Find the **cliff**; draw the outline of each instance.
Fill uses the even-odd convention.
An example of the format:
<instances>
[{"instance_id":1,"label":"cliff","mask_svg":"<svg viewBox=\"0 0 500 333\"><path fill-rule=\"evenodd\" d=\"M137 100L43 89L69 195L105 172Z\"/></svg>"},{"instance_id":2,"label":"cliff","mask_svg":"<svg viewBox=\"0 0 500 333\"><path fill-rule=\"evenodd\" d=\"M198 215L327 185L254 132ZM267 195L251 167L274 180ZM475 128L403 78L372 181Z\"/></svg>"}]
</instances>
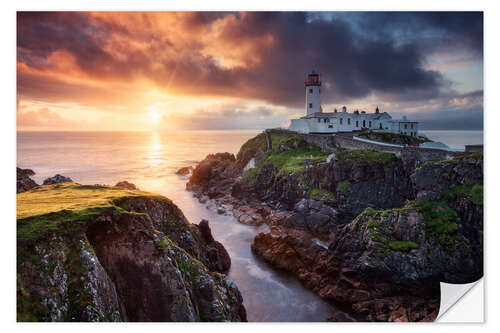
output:
<instances>
[{"instance_id":1,"label":"cliff","mask_svg":"<svg viewBox=\"0 0 500 333\"><path fill-rule=\"evenodd\" d=\"M239 290L223 273L229 269L230 259L223 246L212 238L207 220L198 225L190 224L177 206L165 197L137 190L129 190L117 187L79 185L74 183L64 183L52 185L41 186L17 195L17 321L246 321L246 315Z\"/></svg>"},{"instance_id":2,"label":"cliff","mask_svg":"<svg viewBox=\"0 0 500 333\"><path fill-rule=\"evenodd\" d=\"M297 135L272 135L272 150L268 151L265 136L261 134L243 145L236 158L228 153L212 155L196 167L187 186L198 194L201 200L211 199L226 210L229 204L240 222L250 224L266 223L271 231L259 234L253 239L252 250L272 265L295 274L306 286L325 298L345 304L368 320L387 321L433 321L438 314L440 294L439 282L468 283L479 279L483 273L482 250L483 211L482 200L483 163L481 154L459 156L441 161L419 160L416 153L410 163L393 153L361 149L344 149L340 147L329 147L328 153Z\"/></svg>"}]
</instances>

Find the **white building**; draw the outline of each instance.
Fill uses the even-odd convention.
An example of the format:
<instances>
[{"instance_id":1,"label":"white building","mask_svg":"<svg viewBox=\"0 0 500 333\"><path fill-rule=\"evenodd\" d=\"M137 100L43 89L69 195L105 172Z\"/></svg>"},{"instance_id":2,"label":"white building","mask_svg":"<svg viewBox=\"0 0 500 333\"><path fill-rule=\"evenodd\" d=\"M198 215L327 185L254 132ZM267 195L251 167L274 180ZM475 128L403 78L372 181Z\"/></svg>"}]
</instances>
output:
<instances>
[{"instance_id":1,"label":"white building","mask_svg":"<svg viewBox=\"0 0 500 333\"><path fill-rule=\"evenodd\" d=\"M341 111L334 110L334 112L323 112L321 105L321 84L320 75L313 71L308 77L305 82L306 92L306 115L298 119L292 119L289 129L295 131L302 133L326 133L349 132L365 130L384 132L398 133L416 137L418 136L418 122L408 120L405 115L402 120L393 120L391 116L386 112L380 113L378 106L373 114L357 110L351 113L347 112L347 108L344 106Z\"/></svg>"}]
</instances>

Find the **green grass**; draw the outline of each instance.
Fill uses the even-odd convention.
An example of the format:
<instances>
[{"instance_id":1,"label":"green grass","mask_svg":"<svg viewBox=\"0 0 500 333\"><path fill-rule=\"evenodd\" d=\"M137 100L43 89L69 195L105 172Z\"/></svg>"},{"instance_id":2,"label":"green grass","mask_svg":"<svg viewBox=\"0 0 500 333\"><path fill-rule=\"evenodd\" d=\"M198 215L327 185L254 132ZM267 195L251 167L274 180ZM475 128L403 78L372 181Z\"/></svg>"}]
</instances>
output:
<instances>
[{"instance_id":1,"label":"green grass","mask_svg":"<svg viewBox=\"0 0 500 333\"><path fill-rule=\"evenodd\" d=\"M300 172L305 170L304 165L306 161L312 164L316 164L318 163L325 162L329 154L321 151L322 150L309 150L300 148L298 149L285 151L281 153L277 154L273 153L267 155L263 160L263 162L270 162L279 170L278 174L287 174L295 172Z\"/></svg>"},{"instance_id":2,"label":"green grass","mask_svg":"<svg viewBox=\"0 0 500 333\"><path fill-rule=\"evenodd\" d=\"M340 161L352 160L357 163L381 163L386 164L397 160L398 159L396 155L392 153L383 152L379 152L374 150L365 149L349 150L343 149L336 153L336 158Z\"/></svg>"},{"instance_id":3,"label":"green grass","mask_svg":"<svg viewBox=\"0 0 500 333\"><path fill-rule=\"evenodd\" d=\"M372 140L378 141L395 144L417 144L431 141L428 139L414 137L403 134L399 134L383 132L364 132L357 135L360 137L366 138Z\"/></svg>"},{"instance_id":4,"label":"green grass","mask_svg":"<svg viewBox=\"0 0 500 333\"><path fill-rule=\"evenodd\" d=\"M314 199L319 197L320 199L325 201L336 202L337 200L334 194L328 190L322 189L312 188L314 189L310 189L309 194L310 199Z\"/></svg>"},{"instance_id":5,"label":"green grass","mask_svg":"<svg viewBox=\"0 0 500 333\"><path fill-rule=\"evenodd\" d=\"M448 236L458 230L459 226L458 227L459 217L455 210L450 207L447 202L443 201L439 202L421 202L416 205L417 210L423 214L424 218L424 226L427 235L435 238L438 243L442 244L450 240Z\"/></svg>"},{"instance_id":6,"label":"green grass","mask_svg":"<svg viewBox=\"0 0 500 333\"><path fill-rule=\"evenodd\" d=\"M476 152L478 153L473 153L461 155L454 157L453 160L457 160L470 159L478 159L483 160L484 157L483 152Z\"/></svg>"},{"instance_id":7,"label":"green grass","mask_svg":"<svg viewBox=\"0 0 500 333\"><path fill-rule=\"evenodd\" d=\"M337 186L337 192L341 193L342 194L347 194L350 190L350 185L351 185L349 181L348 180L344 180L344 181L338 183Z\"/></svg>"},{"instance_id":8,"label":"green grass","mask_svg":"<svg viewBox=\"0 0 500 333\"><path fill-rule=\"evenodd\" d=\"M477 184L473 186L471 190L471 200L474 204L479 205L483 205L483 185L481 184Z\"/></svg>"},{"instance_id":9,"label":"green grass","mask_svg":"<svg viewBox=\"0 0 500 333\"><path fill-rule=\"evenodd\" d=\"M159 195L137 190L127 190L115 187L81 185L74 183L64 183L38 187L26 192L17 194L17 239L36 239L42 237L48 233L56 231L74 231L82 226L91 219L108 211L117 210L125 212L123 208L119 207L116 202L125 197L152 198L159 200L168 200Z\"/></svg>"},{"instance_id":10,"label":"green grass","mask_svg":"<svg viewBox=\"0 0 500 333\"><path fill-rule=\"evenodd\" d=\"M420 245L414 242L410 241L405 241L391 240L393 241L388 241L387 245L391 250L396 251L407 252L411 250L412 249L416 249L420 248Z\"/></svg>"},{"instance_id":11,"label":"green grass","mask_svg":"<svg viewBox=\"0 0 500 333\"><path fill-rule=\"evenodd\" d=\"M464 185L457 186L451 189L447 190L443 192L443 197L449 204L459 198L466 198L472 201L476 205L483 205L483 186L482 182L469 182Z\"/></svg>"}]
</instances>

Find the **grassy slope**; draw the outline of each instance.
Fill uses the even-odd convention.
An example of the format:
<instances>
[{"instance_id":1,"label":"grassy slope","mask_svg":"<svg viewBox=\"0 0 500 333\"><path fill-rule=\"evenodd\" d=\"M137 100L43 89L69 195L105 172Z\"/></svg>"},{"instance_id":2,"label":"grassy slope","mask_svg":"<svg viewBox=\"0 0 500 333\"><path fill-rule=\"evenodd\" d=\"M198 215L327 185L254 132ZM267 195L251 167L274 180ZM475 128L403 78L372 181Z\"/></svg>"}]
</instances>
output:
<instances>
[{"instance_id":1,"label":"grassy slope","mask_svg":"<svg viewBox=\"0 0 500 333\"><path fill-rule=\"evenodd\" d=\"M143 197L154 198L162 200L169 200L159 195L137 190L126 190L121 188L95 185L81 185L74 183L64 183L38 187L23 193L17 194L17 235L18 239L33 239L41 237L50 231L56 231L70 223L75 223L70 227L77 227L79 222L83 222L108 210L118 209L122 211L122 208L115 206L115 200L126 197Z\"/></svg>"},{"instance_id":2,"label":"grassy slope","mask_svg":"<svg viewBox=\"0 0 500 333\"><path fill-rule=\"evenodd\" d=\"M399 134L383 132L365 132L357 135L361 137L373 140L378 141L394 144L417 144L432 141L425 138L419 138L410 136L403 134Z\"/></svg>"}]
</instances>

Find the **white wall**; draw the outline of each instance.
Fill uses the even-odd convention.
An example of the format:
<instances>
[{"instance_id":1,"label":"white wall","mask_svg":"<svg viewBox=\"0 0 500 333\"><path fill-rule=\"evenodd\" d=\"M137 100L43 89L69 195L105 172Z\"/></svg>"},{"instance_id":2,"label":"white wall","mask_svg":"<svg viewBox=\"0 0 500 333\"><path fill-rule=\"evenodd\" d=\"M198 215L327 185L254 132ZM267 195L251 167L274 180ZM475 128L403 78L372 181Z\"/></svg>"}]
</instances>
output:
<instances>
[{"instance_id":1,"label":"white wall","mask_svg":"<svg viewBox=\"0 0 500 333\"><path fill-rule=\"evenodd\" d=\"M379 119L371 119L373 114L367 114L359 113L359 114L343 112L337 112L339 113L325 114L330 117L292 119L291 122L290 129L296 131L304 133L312 133L310 132L321 133L352 132L363 129L363 120L365 123L365 127L372 130L386 132L398 133L402 132L407 135L418 136L418 123L394 121L392 119L388 114L381 114ZM407 129L403 129L405 124L407 125ZM382 131L380 128L380 124L382 124ZM413 129L410 127L413 123Z\"/></svg>"},{"instance_id":2,"label":"white wall","mask_svg":"<svg viewBox=\"0 0 500 333\"><path fill-rule=\"evenodd\" d=\"M306 86L306 106L305 104L306 110L306 115L309 115L317 112L321 112L321 102L320 91L321 87L319 86ZM312 108L310 108L310 104L312 104Z\"/></svg>"}]
</instances>

